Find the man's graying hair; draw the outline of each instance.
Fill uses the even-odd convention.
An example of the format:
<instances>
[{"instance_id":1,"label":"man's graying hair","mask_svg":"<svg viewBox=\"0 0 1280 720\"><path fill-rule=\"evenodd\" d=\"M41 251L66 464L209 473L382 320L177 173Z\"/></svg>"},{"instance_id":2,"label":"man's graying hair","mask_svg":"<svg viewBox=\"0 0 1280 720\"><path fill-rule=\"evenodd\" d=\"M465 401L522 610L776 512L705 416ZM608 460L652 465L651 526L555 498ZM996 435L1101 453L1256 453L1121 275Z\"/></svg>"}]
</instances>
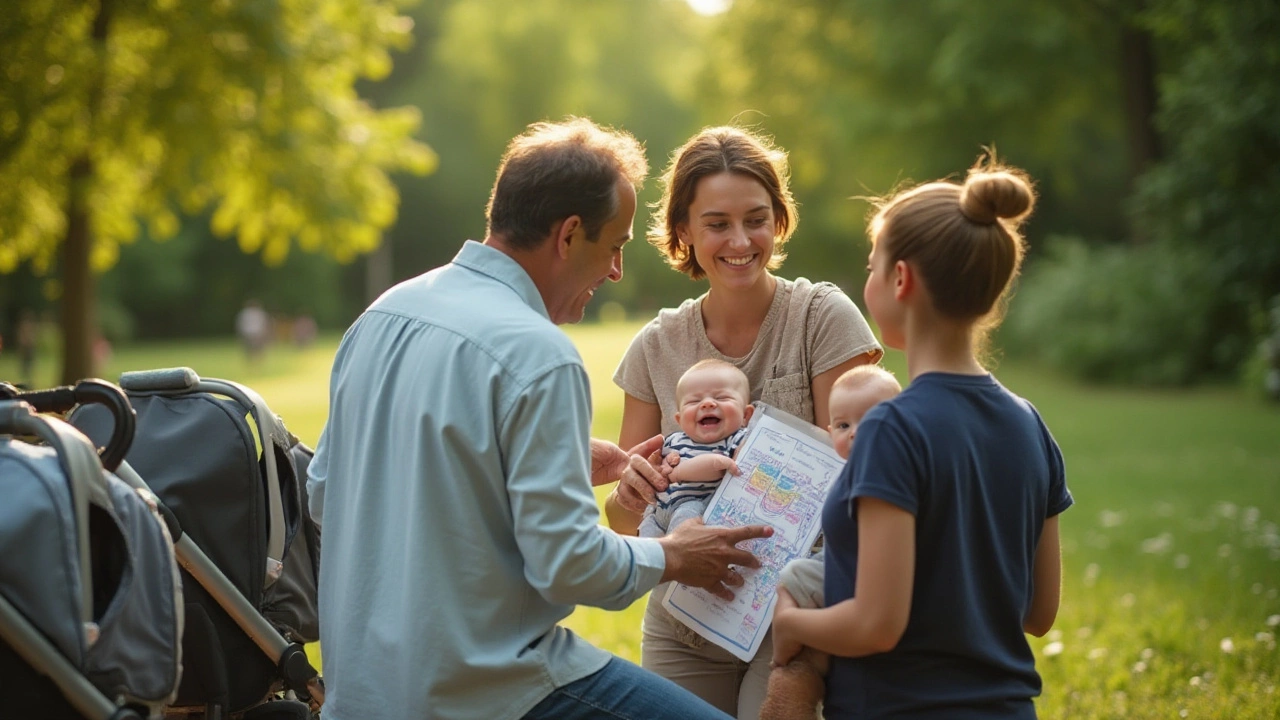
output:
<instances>
[{"instance_id":1,"label":"man's graying hair","mask_svg":"<svg viewBox=\"0 0 1280 720\"><path fill-rule=\"evenodd\" d=\"M621 177L639 189L647 173L648 164L641 144L627 132L599 126L587 118L571 117L561 122L537 122L510 142L502 159L486 211L488 235L501 235L514 250L532 250L545 239L554 223L574 215L581 217L588 240L597 241L602 226L616 215L618 207L616 184Z\"/></svg>"}]
</instances>

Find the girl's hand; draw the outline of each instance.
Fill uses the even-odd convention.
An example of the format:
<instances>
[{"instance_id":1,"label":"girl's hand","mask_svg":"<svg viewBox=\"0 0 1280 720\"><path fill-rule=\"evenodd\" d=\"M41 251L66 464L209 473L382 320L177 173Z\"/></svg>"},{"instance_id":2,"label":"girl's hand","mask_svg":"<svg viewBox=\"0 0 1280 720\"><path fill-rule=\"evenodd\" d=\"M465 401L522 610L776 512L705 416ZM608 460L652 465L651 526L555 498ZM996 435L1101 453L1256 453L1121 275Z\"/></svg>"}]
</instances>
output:
<instances>
[{"instance_id":1,"label":"girl's hand","mask_svg":"<svg viewBox=\"0 0 1280 720\"><path fill-rule=\"evenodd\" d=\"M771 667L782 667L789 663L804 646L791 637L787 628L789 616L799 610L797 603L789 592L779 584L777 592L777 600L774 611L772 627L773 639L773 655L771 663Z\"/></svg>"}]
</instances>

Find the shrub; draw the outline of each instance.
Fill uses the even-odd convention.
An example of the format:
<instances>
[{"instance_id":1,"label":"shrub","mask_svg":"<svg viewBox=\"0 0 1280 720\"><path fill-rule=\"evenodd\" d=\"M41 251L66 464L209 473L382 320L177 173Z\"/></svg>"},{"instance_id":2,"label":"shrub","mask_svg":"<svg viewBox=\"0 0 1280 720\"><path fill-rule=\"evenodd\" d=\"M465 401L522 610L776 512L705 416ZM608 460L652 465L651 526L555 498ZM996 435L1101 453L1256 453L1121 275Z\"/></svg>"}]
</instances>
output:
<instances>
[{"instance_id":1,"label":"shrub","mask_svg":"<svg viewBox=\"0 0 1280 720\"><path fill-rule=\"evenodd\" d=\"M1219 287L1208 264L1198 251L1157 244L1134 246L1090 246L1075 238L1052 239L1050 253L1029 267L1013 302L1000 340L1010 353L1038 357L1069 374L1086 380L1151 385L1178 385L1235 370L1251 347L1236 335L1218 336L1215 319L1223 307L1217 295Z\"/></svg>"}]
</instances>

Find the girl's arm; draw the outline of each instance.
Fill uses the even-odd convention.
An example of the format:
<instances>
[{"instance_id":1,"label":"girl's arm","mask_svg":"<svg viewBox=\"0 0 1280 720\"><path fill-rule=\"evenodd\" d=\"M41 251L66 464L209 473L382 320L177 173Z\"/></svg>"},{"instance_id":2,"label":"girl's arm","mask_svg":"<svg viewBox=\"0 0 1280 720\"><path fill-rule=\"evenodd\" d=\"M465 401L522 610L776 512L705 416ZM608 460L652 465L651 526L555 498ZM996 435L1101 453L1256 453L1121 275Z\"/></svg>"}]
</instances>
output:
<instances>
[{"instance_id":1,"label":"girl's arm","mask_svg":"<svg viewBox=\"0 0 1280 720\"><path fill-rule=\"evenodd\" d=\"M873 362L877 356L877 352L868 352L854 357L812 378L811 387L814 409L814 424L825 431L830 423L829 406L829 398L832 387L840 375L856 366ZM619 443L625 448L625 443Z\"/></svg>"},{"instance_id":2,"label":"girl's arm","mask_svg":"<svg viewBox=\"0 0 1280 720\"><path fill-rule=\"evenodd\" d=\"M1061 564L1059 527L1058 516L1052 516L1045 521L1035 555L1033 570L1033 592L1029 609L1023 625L1024 631L1038 637L1044 636L1053 626L1059 608L1061 587Z\"/></svg>"},{"instance_id":3,"label":"girl's arm","mask_svg":"<svg viewBox=\"0 0 1280 720\"><path fill-rule=\"evenodd\" d=\"M910 613L913 588L915 556L915 516L900 508L880 499L863 497L857 499L858 543L858 571L854 598L823 609L804 609L782 604L775 613L773 628L775 645L793 649L803 645L837 656L856 657L891 651L896 646L905 631ZM788 661L775 655L775 664Z\"/></svg>"},{"instance_id":4,"label":"girl's arm","mask_svg":"<svg viewBox=\"0 0 1280 720\"><path fill-rule=\"evenodd\" d=\"M638 470L634 464L625 471L621 480L605 500L605 513L609 526L619 534L636 535L643 513L643 506L653 502L652 479ZM661 431L661 412L658 404L646 402L626 393L618 446L625 448L633 448ZM657 468L652 468L653 474L665 490L665 484ZM639 505L639 510L623 506L623 502L633 505ZM648 495L643 492L646 487L650 488Z\"/></svg>"}]
</instances>

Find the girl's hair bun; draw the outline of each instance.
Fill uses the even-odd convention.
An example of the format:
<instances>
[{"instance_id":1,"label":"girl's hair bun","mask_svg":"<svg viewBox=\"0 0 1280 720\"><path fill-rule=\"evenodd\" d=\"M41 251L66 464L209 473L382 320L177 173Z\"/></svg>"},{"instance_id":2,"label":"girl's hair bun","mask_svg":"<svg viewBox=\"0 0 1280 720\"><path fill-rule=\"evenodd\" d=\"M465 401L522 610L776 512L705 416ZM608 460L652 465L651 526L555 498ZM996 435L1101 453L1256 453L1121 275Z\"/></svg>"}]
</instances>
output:
<instances>
[{"instance_id":1,"label":"girl's hair bun","mask_svg":"<svg viewBox=\"0 0 1280 720\"><path fill-rule=\"evenodd\" d=\"M990 225L1001 219L1013 220L1015 225L1029 214L1034 204L1034 196L1029 178L1020 171L1001 167L979 167L971 170L964 184L960 197L960 210L965 217L975 223Z\"/></svg>"}]
</instances>

